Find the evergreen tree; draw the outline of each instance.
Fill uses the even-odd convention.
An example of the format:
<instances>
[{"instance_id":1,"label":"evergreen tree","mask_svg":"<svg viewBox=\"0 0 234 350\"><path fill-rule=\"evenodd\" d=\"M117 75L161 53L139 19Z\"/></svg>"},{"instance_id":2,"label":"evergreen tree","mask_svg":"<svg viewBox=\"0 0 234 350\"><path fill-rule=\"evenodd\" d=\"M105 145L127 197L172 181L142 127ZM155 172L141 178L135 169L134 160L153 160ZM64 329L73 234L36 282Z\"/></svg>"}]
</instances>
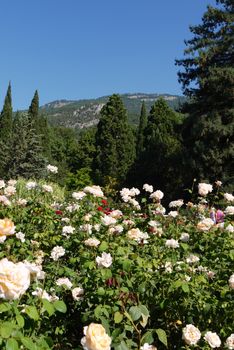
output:
<instances>
[{"instance_id":1,"label":"evergreen tree","mask_svg":"<svg viewBox=\"0 0 234 350\"><path fill-rule=\"evenodd\" d=\"M187 158L191 176L212 181L217 179L221 179L227 182L233 181L234 156L234 110L233 106L234 90L234 70L233 66L234 58L234 29L233 25L234 19L234 5L232 0L216 0L217 7L213 7L209 6L203 16L201 24L190 28L194 37L186 42L185 58L181 60L177 60L177 64L181 66L182 70L178 74L180 83L182 83L184 92L191 100L186 106L185 111L190 114L184 125L184 132L183 130L184 141L187 151Z\"/></svg>"},{"instance_id":2,"label":"evergreen tree","mask_svg":"<svg viewBox=\"0 0 234 350\"><path fill-rule=\"evenodd\" d=\"M171 197L180 184L181 183L179 169L180 163L179 159L181 155L181 147L180 136L177 132L178 125L181 124L181 119L179 115L171 109L163 99L158 99L151 108L148 119L148 122L144 132L144 151L137 160L135 166L131 171L130 178L135 186L141 187L145 183L151 184L167 193L167 196Z\"/></svg>"},{"instance_id":3,"label":"evergreen tree","mask_svg":"<svg viewBox=\"0 0 234 350\"><path fill-rule=\"evenodd\" d=\"M143 101L141 109L141 113L140 118L137 135L136 149L136 153L139 158L140 155L144 149L144 135L145 129L147 125L147 116L146 111L145 102Z\"/></svg>"},{"instance_id":4,"label":"evergreen tree","mask_svg":"<svg viewBox=\"0 0 234 350\"><path fill-rule=\"evenodd\" d=\"M37 89L35 92L28 111L30 117L35 120L38 119L39 113L39 97Z\"/></svg>"},{"instance_id":5,"label":"evergreen tree","mask_svg":"<svg viewBox=\"0 0 234 350\"><path fill-rule=\"evenodd\" d=\"M11 139L12 137L12 113L13 115L12 107L11 86L11 84L9 83L2 111L0 117L0 176L2 177L6 177L7 170L8 164L10 157Z\"/></svg>"},{"instance_id":6,"label":"evergreen tree","mask_svg":"<svg viewBox=\"0 0 234 350\"><path fill-rule=\"evenodd\" d=\"M127 120L127 114L122 101L119 95L114 94L109 99L106 105L102 108L100 120L97 127L96 138L96 158L94 163L94 167L97 180L101 185L107 183L107 178L110 177L115 179L120 183L124 181L127 173L134 160L135 154L135 144L133 134Z\"/></svg>"}]
</instances>

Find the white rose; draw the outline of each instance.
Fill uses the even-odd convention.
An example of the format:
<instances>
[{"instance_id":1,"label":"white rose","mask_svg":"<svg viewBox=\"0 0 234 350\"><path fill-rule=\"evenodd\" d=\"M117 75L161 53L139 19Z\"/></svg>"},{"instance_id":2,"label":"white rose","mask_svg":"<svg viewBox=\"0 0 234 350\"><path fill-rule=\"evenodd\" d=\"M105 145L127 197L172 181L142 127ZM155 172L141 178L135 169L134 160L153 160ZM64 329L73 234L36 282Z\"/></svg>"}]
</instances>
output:
<instances>
[{"instance_id":1,"label":"white rose","mask_svg":"<svg viewBox=\"0 0 234 350\"><path fill-rule=\"evenodd\" d=\"M157 350L157 348L155 346L151 345L150 345L147 343L146 343L142 346L141 346L140 350Z\"/></svg>"},{"instance_id":2,"label":"white rose","mask_svg":"<svg viewBox=\"0 0 234 350\"><path fill-rule=\"evenodd\" d=\"M84 293L84 289L80 287L77 287L73 289L72 292L72 296L75 301L77 301L83 298Z\"/></svg>"},{"instance_id":3,"label":"white rose","mask_svg":"<svg viewBox=\"0 0 234 350\"><path fill-rule=\"evenodd\" d=\"M234 348L234 333L230 335L226 340L225 344L226 346L229 350L233 350Z\"/></svg>"},{"instance_id":4,"label":"white rose","mask_svg":"<svg viewBox=\"0 0 234 350\"><path fill-rule=\"evenodd\" d=\"M234 196L232 194L228 193L224 193L224 197L227 201L232 202L234 201Z\"/></svg>"},{"instance_id":5,"label":"white rose","mask_svg":"<svg viewBox=\"0 0 234 350\"><path fill-rule=\"evenodd\" d=\"M6 236L13 235L15 232L15 227L13 222L9 219L5 218L6 219L0 219L0 237L4 237Z\"/></svg>"},{"instance_id":6,"label":"white rose","mask_svg":"<svg viewBox=\"0 0 234 350\"><path fill-rule=\"evenodd\" d=\"M6 196L11 196L15 194L16 192L16 188L13 186L7 186L6 188L5 186L4 193Z\"/></svg>"},{"instance_id":7,"label":"white rose","mask_svg":"<svg viewBox=\"0 0 234 350\"><path fill-rule=\"evenodd\" d=\"M9 300L13 300L17 299L22 295L23 295L30 285L30 273L29 269L25 265L25 264L21 262L17 263L10 262L6 257L0 261L0 298Z\"/></svg>"},{"instance_id":8,"label":"white rose","mask_svg":"<svg viewBox=\"0 0 234 350\"><path fill-rule=\"evenodd\" d=\"M101 186L97 186L93 185L94 186L86 186L83 191L86 193L92 194L95 197L104 197L104 195L100 187Z\"/></svg>"},{"instance_id":9,"label":"white rose","mask_svg":"<svg viewBox=\"0 0 234 350\"><path fill-rule=\"evenodd\" d=\"M182 338L185 342L186 344L191 345L196 345L199 340L200 340L201 336L201 334L198 328L191 324L187 324L185 328L183 328L182 334L183 332Z\"/></svg>"},{"instance_id":10,"label":"white rose","mask_svg":"<svg viewBox=\"0 0 234 350\"><path fill-rule=\"evenodd\" d=\"M37 184L36 182L30 181L31 182L27 182L26 187L26 189L30 190L36 188Z\"/></svg>"},{"instance_id":11,"label":"white rose","mask_svg":"<svg viewBox=\"0 0 234 350\"><path fill-rule=\"evenodd\" d=\"M67 278L60 278L56 280L56 285L61 286L65 286L69 289L71 289L72 285L73 285L71 281Z\"/></svg>"},{"instance_id":12,"label":"white rose","mask_svg":"<svg viewBox=\"0 0 234 350\"><path fill-rule=\"evenodd\" d=\"M164 197L164 193L162 191L158 190L154 192L150 195L151 200L152 199L156 199L155 200L159 201Z\"/></svg>"},{"instance_id":13,"label":"white rose","mask_svg":"<svg viewBox=\"0 0 234 350\"><path fill-rule=\"evenodd\" d=\"M53 166L49 164L47 167L47 170L50 172L55 174L58 173L58 167L57 166Z\"/></svg>"},{"instance_id":14,"label":"white rose","mask_svg":"<svg viewBox=\"0 0 234 350\"><path fill-rule=\"evenodd\" d=\"M230 277L228 283L229 281L229 287L232 289L234 289L234 275L233 273Z\"/></svg>"},{"instance_id":15,"label":"white rose","mask_svg":"<svg viewBox=\"0 0 234 350\"><path fill-rule=\"evenodd\" d=\"M100 243L101 242L97 239L95 238L90 238L86 240L85 239L84 243L86 246L95 247L97 247Z\"/></svg>"},{"instance_id":16,"label":"white rose","mask_svg":"<svg viewBox=\"0 0 234 350\"><path fill-rule=\"evenodd\" d=\"M146 192L152 193L153 191L153 186L151 185L145 184L144 183L143 188Z\"/></svg>"},{"instance_id":17,"label":"white rose","mask_svg":"<svg viewBox=\"0 0 234 350\"><path fill-rule=\"evenodd\" d=\"M56 261L62 256L65 254L65 249L63 247L59 246L56 246L52 249L51 254L52 255L50 255L53 260Z\"/></svg>"},{"instance_id":18,"label":"white rose","mask_svg":"<svg viewBox=\"0 0 234 350\"><path fill-rule=\"evenodd\" d=\"M79 200L83 199L86 195L86 193L82 191L78 191L80 192L74 192L72 193L72 197L77 200Z\"/></svg>"},{"instance_id":19,"label":"white rose","mask_svg":"<svg viewBox=\"0 0 234 350\"><path fill-rule=\"evenodd\" d=\"M106 332L104 327L100 324L91 323L88 327L84 327L84 332L85 336L81 339L81 343L82 345L84 350L110 350L111 348L111 339Z\"/></svg>"},{"instance_id":20,"label":"white rose","mask_svg":"<svg viewBox=\"0 0 234 350\"><path fill-rule=\"evenodd\" d=\"M100 258L100 256L96 257L96 260L98 267L106 267L106 268L111 266L112 264L112 259L111 254L103 252L101 256Z\"/></svg>"},{"instance_id":21,"label":"white rose","mask_svg":"<svg viewBox=\"0 0 234 350\"><path fill-rule=\"evenodd\" d=\"M4 180L0 180L0 189L4 188L5 187L5 183Z\"/></svg>"},{"instance_id":22,"label":"white rose","mask_svg":"<svg viewBox=\"0 0 234 350\"><path fill-rule=\"evenodd\" d=\"M217 348L221 346L221 341L218 335L214 332L209 331L205 333L204 339L207 341L211 348Z\"/></svg>"},{"instance_id":23,"label":"white rose","mask_svg":"<svg viewBox=\"0 0 234 350\"><path fill-rule=\"evenodd\" d=\"M198 191L199 195L204 196L206 196L208 193L212 192L213 188L211 184L201 183L199 183L198 186Z\"/></svg>"},{"instance_id":24,"label":"white rose","mask_svg":"<svg viewBox=\"0 0 234 350\"><path fill-rule=\"evenodd\" d=\"M225 214L230 215L234 215L234 206L227 206L225 210Z\"/></svg>"},{"instance_id":25,"label":"white rose","mask_svg":"<svg viewBox=\"0 0 234 350\"><path fill-rule=\"evenodd\" d=\"M169 208L180 208L184 203L183 199L178 199L180 200L171 201L169 204Z\"/></svg>"},{"instance_id":26,"label":"white rose","mask_svg":"<svg viewBox=\"0 0 234 350\"><path fill-rule=\"evenodd\" d=\"M165 242L166 247L173 248L178 248L179 246L179 242L177 240L173 239L166 240L166 244Z\"/></svg>"},{"instance_id":27,"label":"white rose","mask_svg":"<svg viewBox=\"0 0 234 350\"><path fill-rule=\"evenodd\" d=\"M116 224L116 219L110 216L106 215L104 215L101 219L102 224L107 226Z\"/></svg>"},{"instance_id":28,"label":"white rose","mask_svg":"<svg viewBox=\"0 0 234 350\"><path fill-rule=\"evenodd\" d=\"M42 185L43 192L44 191L50 193L54 192L53 191L53 190L52 186L48 185L44 184L46 185Z\"/></svg>"},{"instance_id":29,"label":"white rose","mask_svg":"<svg viewBox=\"0 0 234 350\"><path fill-rule=\"evenodd\" d=\"M210 230L210 228L214 225L214 221L213 220L209 218L206 218L204 219L199 222L198 221L197 227L199 230L206 231Z\"/></svg>"}]
</instances>

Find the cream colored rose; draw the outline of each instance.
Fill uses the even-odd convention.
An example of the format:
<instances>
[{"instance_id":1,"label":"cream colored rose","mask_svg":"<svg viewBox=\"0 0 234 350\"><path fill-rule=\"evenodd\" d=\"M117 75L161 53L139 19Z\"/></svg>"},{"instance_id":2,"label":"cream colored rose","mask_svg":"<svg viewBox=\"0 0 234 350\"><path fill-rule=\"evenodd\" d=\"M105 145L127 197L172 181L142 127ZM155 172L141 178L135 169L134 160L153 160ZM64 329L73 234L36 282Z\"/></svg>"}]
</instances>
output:
<instances>
[{"instance_id":1,"label":"cream colored rose","mask_svg":"<svg viewBox=\"0 0 234 350\"><path fill-rule=\"evenodd\" d=\"M4 236L13 235L15 232L15 227L13 222L9 219L5 218L6 219L0 219L0 236Z\"/></svg>"},{"instance_id":2,"label":"cream colored rose","mask_svg":"<svg viewBox=\"0 0 234 350\"><path fill-rule=\"evenodd\" d=\"M205 231L209 231L214 224L213 220L209 218L206 218L204 219L199 222L198 221L197 228L200 230Z\"/></svg>"},{"instance_id":3,"label":"cream colored rose","mask_svg":"<svg viewBox=\"0 0 234 350\"><path fill-rule=\"evenodd\" d=\"M200 340L201 336L201 334L198 328L191 324L187 324L185 328L183 328L182 334L183 332L182 338L185 342L186 344L191 345L196 345L199 340Z\"/></svg>"},{"instance_id":4,"label":"cream colored rose","mask_svg":"<svg viewBox=\"0 0 234 350\"><path fill-rule=\"evenodd\" d=\"M88 350L110 350L111 348L111 339L106 332L104 327L100 324L91 323L88 327L84 327L84 331L85 337L81 338L81 343L83 347L83 349Z\"/></svg>"},{"instance_id":5,"label":"cream colored rose","mask_svg":"<svg viewBox=\"0 0 234 350\"><path fill-rule=\"evenodd\" d=\"M3 258L5 259L0 260L0 298L9 300L13 300L17 299L22 295L23 295L30 285L30 272L23 262L16 263L16 264L10 261L9 262L7 258Z\"/></svg>"}]
</instances>

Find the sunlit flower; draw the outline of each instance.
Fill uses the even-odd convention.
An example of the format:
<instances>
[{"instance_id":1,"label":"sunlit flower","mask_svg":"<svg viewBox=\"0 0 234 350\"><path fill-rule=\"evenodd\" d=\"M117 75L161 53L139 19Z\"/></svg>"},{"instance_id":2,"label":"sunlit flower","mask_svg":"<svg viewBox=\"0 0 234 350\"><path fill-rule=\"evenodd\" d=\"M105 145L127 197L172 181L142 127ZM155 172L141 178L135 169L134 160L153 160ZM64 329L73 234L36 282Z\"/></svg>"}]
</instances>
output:
<instances>
[{"instance_id":1,"label":"sunlit flower","mask_svg":"<svg viewBox=\"0 0 234 350\"><path fill-rule=\"evenodd\" d=\"M233 350L234 348L234 333L232 333L226 340L225 344L226 346L229 350Z\"/></svg>"},{"instance_id":2,"label":"sunlit flower","mask_svg":"<svg viewBox=\"0 0 234 350\"><path fill-rule=\"evenodd\" d=\"M6 219L0 219L0 237L4 237L9 236L14 234L15 232L15 227L13 222L9 219L5 218ZM5 240L4 238L2 239Z\"/></svg>"},{"instance_id":3,"label":"sunlit flower","mask_svg":"<svg viewBox=\"0 0 234 350\"><path fill-rule=\"evenodd\" d=\"M17 299L26 292L30 285L30 272L23 262L16 263L16 264L10 261L6 258L0 260L0 298L9 300L13 300Z\"/></svg>"},{"instance_id":4,"label":"sunlit flower","mask_svg":"<svg viewBox=\"0 0 234 350\"><path fill-rule=\"evenodd\" d=\"M73 233L75 230L75 228L71 226L64 226L62 229L62 234L66 236L72 234L73 234Z\"/></svg>"},{"instance_id":5,"label":"sunlit flower","mask_svg":"<svg viewBox=\"0 0 234 350\"><path fill-rule=\"evenodd\" d=\"M61 286L65 286L69 289L71 289L72 285L73 285L71 281L67 278L60 278L56 280L56 285Z\"/></svg>"},{"instance_id":6,"label":"sunlit flower","mask_svg":"<svg viewBox=\"0 0 234 350\"><path fill-rule=\"evenodd\" d=\"M97 239L95 238L90 238L86 240L85 239L84 243L86 246L95 247L97 247L100 243L101 242Z\"/></svg>"},{"instance_id":7,"label":"sunlit flower","mask_svg":"<svg viewBox=\"0 0 234 350\"><path fill-rule=\"evenodd\" d=\"M193 254L191 254L186 258L186 262L189 264L193 264L196 263L200 261L200 258L197 256Z\"/></svg>"},{"instance_id":8,"label":"sunlit flower","mask_svg":"<svg viewBox=\"0 0 234 350\"><path fill-rule=\"evenodd\" d=\"M164 193L162 191L158 190L157 190L151 194L150 197L152 199L157 200L155 201L159 201L164 197Z\"/></svg>"},{"instance_id":9,"label":"sunlit flower","mask_svg":"<svg viewBox=\"0 0 234 350\"><path fill-rule=\"evenodd\" d=\"M180 208L184 203L183 199L179 199L179 200L172 201L169 203L169 207L172 208Z\"/></svg>"},{"instance_id":10,"label":"sunlit flower","mask_svg":"<svg viewBox=\"0 0 234 350\"><path fill-rule=\"evenodd\" d=\"M146 192L152 193L153 191L153 186L151 185L145 184L144 183L143 188Z\"/></svg>"},{"instance_id":11,"label":"sunlit flower","mask_svg":"<svg viewBox=\"0 0 234 350\"><path fill-rule=\"evenodd\" d=\"M72 289L72 296L75 301L81 300L83 297L84 293L84 289L80 287L75 287L77 288Z\"/></svg>"},{"instance_id":12,"label":"sunlit flower","mask_svg":"<svg viewBox=\"0 0 234 350\"><path fill-rule=\"evenodd\" d=\"M11 196L15 194L16 192L16 188L13 186L8 186L4 188L4 194L7 196Z\"/></svg>"},{"instance_id":13,"label":"sunlit flower","mask_svg":"<svg viewBox=\"0 0 234 350\"><path fill-rule=\"evenodd\" d=\"M200 339L201 338L201 334L198 328L191 324L187 324L185 328L183 328L182 333L182 338L188 346L189 345L196 345Z\"/></svg>"},{"instance_id":14,"label":"sunlit flower","mask_svg":"<svg viewBox=\"0 0 234 350\"><path fill-rule=\"evenodd\" d=\"M52 255L50 255L53 260L56 261L61 257L65 255L65 249L63 247L59 246L56 246L52 249L51 254Z\"/></svg>"},{"instance_id":15,"label":"sunlit flower","mask_svg":"<svg viewBox=\"0 0 234 350\"><path fill-rule=\"evenodd\" d=\"M83 199L86 195L86 193L82 191L78 191L80 192L74 192L72 193L72 197L77 200L79 200Z\"/></svg>"},{"instance_id":16,"label":"sunlit flower","mask_svg":"<svg viewBox=\"0 0 234 350\"><path fill-rule=\"evenodd\" d=\"M169 216L174 218L178 216L178 211L171 211L168 213L168 217Z\"/></svg>"},{"instance_id":17,"label":"sunlit flower","mask_svg":"<svg viewBox=\"0 0 234 350\"><path fill-rule=\"evenodd\" d=\"M211 184L203 183L199 183L198 186L198 191L199 195L204 196L205 196L209 193L212 192L213 188Z\"/></svg>"},{"instance_id":18,"label":"sunlit flower","mask_svg":"<svg viewBox=\"0 0 234 350\"><path fill-rule=\"evenodd\" d=\"M155 346L151 345L150 345L147 343L144 344L144 345L140 347L140 350L157 350L157 348Z\"/></svg>"},{"instance_id":19,"label":"sunlit flower","mask_svg":"<svg viewBox=\"0 0 234 350\"><path fill-rule=\"evenodd\" d=\"M227 208L226 206L225 213L227 215L234 215L234 206L228 206Z\"/></svg>"},{"instance_id":20,"label":"sunlit flower","mask_svg":"<svg viewBox=\"0 0 234 350\"><path fill-rule=\"evenodd\" d=\"M108 215L103 215L105 216L101 217L101 220L102 224L107 226L116 224L116 219Z\"/></svg>"},{"instance_id":21,"label":"sunlit flower","mask_svg":"<svg viewBox=\"0 0 234 350\"><path fill-rule=\"evenodd\" d=\"M189 241L190 235L188 233L184 232L183 232L180 237L180 240L183 242L188 242Z\"/></svg>"},{"instance_id":22,"label":"sunlit flower","mask_svg":"<svg viewBox=\"0 0 234 350\"><path fill-rule=\"evenodd\" d=\"M112 259L111 254L103 252L101 256L100 258L100 256L96 257L96 262L99 268L100 267L106 267L106 268L111 266L112 264Z\"/></svg>"},{"instance_id":23,"label":"sunlit flower","mask_svg":"<svg viewBox=\"0 0 234 350\"><path fill-rule=\"evenodd\" d=\"M30 181L26 183L26 189L30 190L36 188L37 184L36 182Z\"/></svg>"},{"instance_id":24,"label":"sunlit flower","mask_svg":"<svg viewBox=\"0 0 234 350\"><path fill-rule=\"evenodd\" d=\"M25 241L25 234L21 232L17 232L15 236L17 237L15 238L18 238L23 244Z\"/></svg>"},{"instance_id":25,"label":"sunlit flower","mask_svg":"<svg viewBox=\"0 0 234 350\"><path fill-rule=\"evenodd\" d=\"M102 191L100 186L96 186L94 185L92 186L86 186L83 191L86 193L92 194L95 197L104 197L104 195Z\"/></svg>"},{"instance_id":26,"label":"sunlit flower","mask_svg":"<svg viewBox=\"0 0 234 350\"><path fill-rule=\"evenodd\" d=\"M4 188L6 185L5 186L5 181L4 180L0 180L0 189Z\"/></svg>"},{"instance_id":27,"label":"sunlit flower","mask_svg":"<svg viewBox=\"0 0 234 350\"><path fill-rule=\"evenodd\" d=\"M173 239L166 240L166 244L165 242L166 247L170 248L174 248L174 249L179 247L179 242L177 240Z\"/></svg>"},{"instance_id":28,"label":"sunlit flower","mask_svg":"<svg viewBox=\"0 0 234 350\"><path fill-rule=\"evenodd\" d=\"M0 195L0 203L1 203L6 206L10 206L11 204L10 200L4 195Z\"/></svg>"},{"instance_id":29,"label":"sunlit flower","mask_svg":"<svg viewBox=\"0 0 234 350\"><path fill-rule=\"evenodd\" d=\"M213 220L209 218L206 218L204 219L199 222L198 221L197 227L199 230L206 231L210 230L213 225L214 225L214 221Z\"/></svg>"},{"instance_id":30,"label":"sunlit flower","mask_svg":"<svg viewBox=\"0 0 234 350\"><path fill-rule=\"evenodd\" d=\"M85 336L81 339L81 343L83 347L84 350L110 350L111 348L111 339L106 332L104 327L100 324L92 323L88 326L84 327L84 334Z\"/></svg>"},{"instance_id":31,"label":"sunlit flower","mask_svg":"<svg viewBox=\"0 0 234 350\"><path fill-rule=\"evenodd\" d=\"M233 289L234 289L234 274L232 274L229 279L228 281L229 285L230 288Z\"/></svg>"},{"instance_id":32,"label":"sunlit flower","mask_svg":"<svg viewBox=\"0 0 234 350\"><path fill-rule=\"evenodd\" d=\"M42 188L44 192L52 193L53 191L53 187L49 185L44 184L43 186L42 184Z\"/></svg>"},{"instance_id":33,"label":"sunlit flower","mask_svg":"<svg viewBox=\"0 0 234 350\"><path fill-rule=\"evenodd\" d=\"M234 201L234 196L232 194L228 193L224 193L224 197L227 201L232 202Z\"/></svg>"},{"instance_id":34,"label":"sunlit flower","mask_svg":"<svg viewBox=\"0 0 234 350\"><path fill-rule=\"evenodd\" d=\"M214 332L209 331L205 333L204 338L207 341L211 348L217 348L221 346L221 341L218 335Z\"/></svg>"},{"instance_id":35,"label":"sunlit flower","mask_svg":"<svg viewBox=\"0 0 234 350\"><path fill-rule=\"evenodd\" d=\"M49 165L51 164L47 165L47 170L52 173L54 174L58 173L58 167L57 166Z\"/></svg>"},{"instance_id":36,"label":"sunlit flower","mask_svg":"<svg viewBox=\"0 0 234 350\"><path fill-rule=\"evenodd\" d=\"M224 229L227 229L225 230L229 232L232 233L234 232L234 226L230 224Z\"/></svg>"}]
</instances>

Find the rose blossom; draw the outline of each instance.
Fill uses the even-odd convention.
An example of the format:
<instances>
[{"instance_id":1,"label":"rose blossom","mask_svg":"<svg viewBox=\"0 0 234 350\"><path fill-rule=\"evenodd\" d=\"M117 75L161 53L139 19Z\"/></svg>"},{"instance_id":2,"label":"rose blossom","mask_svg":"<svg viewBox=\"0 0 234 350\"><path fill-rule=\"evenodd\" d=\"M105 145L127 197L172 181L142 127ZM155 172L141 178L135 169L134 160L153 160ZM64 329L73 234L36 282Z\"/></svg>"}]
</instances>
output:
<instances>
[{"instance_id":1,"label":"rose blossom","mask_svg":"<svg viewBox=\"0 0 234 350\"><path fill-rule=\"evenodd\" d=\"M5 218L6 219L0 219L0 237L5 237L11 235L13 235L15 232L15 227L13 222L9 219Z\"/></svg>"},{"instance_id":2,"label":"rose blossom","mask_svg":"<svg viewBox=\"0 0 234 350\"><path fill-rule=\"evenodd\" d=\"M4 193L6 196L11 196L15 194L16 192L16 188L13 186L7 186L6 188L5 186Z\"/></svg>"},{"instance_id":3,"label":"rose blossom","mask_svg":"<svg viewBox=\"0 0 234 350\"><path fill-rule=\"evenodd\" d=\"M225 344L226 346L229 350L233 350L234 348L234 333L232 333L226 340Z\"/></svg>"},{"instance_id":4,"label":"rose blossom","mask_svg":"<svg viewBox=\"0 0 234 350\"><path fill-rule=\"evenodd\" d=\"M60 257L64 255L65 253L65 249L63 247L59 246L56 246L52 249L51 254L51 258L55 261L57 261L59 258Z\"/></svg>"},{"instance_id":5,"label":"rose blossom","mask_svg":"<svg viewBox=\"0 0 234 350\"><path fill-rule=\"evenodd\" d=\"M181 232L180 240L183 242L188 242L190 237L190 235L188 233L184 232L182 234Z\"/></svg>"},{"instance_id":6,"label":"rose blossom","mask_svg":"<svg viewBox=\"0 0 234 350\"><path fill-rule=\"evenodd\" d=\"M199 183L198 186L198 191L199 195L204 196L206 196L208 193L212 192L213 188L211 184L201 183Z\"/></svg>"},{"instance_id":7,"label":"rose blossom","mask_svg":"<svg viewBox=\"0 0 234 350\"><path fill-rule=\"evenodd\" d=\"M177 240L173 239L166 240L166 244L165 242L166 247L173 248L178 248L179 246L179 242Z\"/></svg>"},{"instance_id":8,"label":"rose blossom","mask_svg":"<svg viewBox=\"0 0 234 350\"><path fill-rule=\"evenodd\" d=\"M209 331L205 333L204 339L207 341L211 348L217 348L221 346L221 341L218 335L214 332Z\"/></svg>"},{"instance_id":9,"label":"rose blossom","mask_svg":"<svg viewBox=\"0 0 234 350\"><path fill-rule=\"evenodd\" d=\"M75 301L77 301L81 299L82 299L82 298L84 294L84 289L80 287L77 287L73 289L72 292L72 296Z\"/></svg>"},{"instance_id":10,"label":"rose blossom","mask_svg":"<svg viewBox=\"0 0 234 350\"><path fill-rule=\"evenodd\" d=\"M57 166L53 166L49 164L48 166L47 164L47 170L50 172L55 174L58 173L58 167Z\"/></svg>"},{"instance_id":11,"label":"rose blossom","mask_svg":"<svg viewBox=\"0 0 234 350\"><path fill-rule=\"evenodd\" d=\"M234 215L234 206L227 206L225 210L225 214L230 215Z\"/></svg>"},{"instance_id":12,"label":"rose blossom","mask_svg":"<svg viewBox=\"0 0 234 350\"><path fill-rule=\"evenodd\" d=\"M182 333L183 333L182 338L185 342L186 344L191 345L196 345L199 340L200 340L201 336L201 334L198 328L191 324L187 324L185 328L183 328Z\"/></svg>"},{"instance_id":13,"label":"rose blossom","mask_svg":"<svg viewBox=\"0 0 234 350\"><path fill-rule=\"evenodd\" d=\"M116 219L110 216L106 215L104 215L101 219L102 224L107 226L116 224Z\"/></svg>"},{"instance_id":14,"label":"rose blossom","mask_svg":"<svg viewBox=\"0 0 234 350\"><path fill-rule=\"evenodd\" d=\"M106 332L104 327L100 324L92 323L88 326L84 327L84 334L85 336L81 339L81 343L83 347L84 350L110 350L111 348L111 339Z\"/></svg>"},{"instance_id":15,"label":"rose blossom","mask_svg":"<svg viewBox=\"0 0 234 350\"><path fill-rule=\"evenodd\" d=\"M143 189L147 192L152 193L153 191L153 186L148 184L144 184L143 187Z\"/></svg>"},{"instance_id":16,"label":"rose blossom","mask_svg":"<svg viewBox=\"0 0 234 350\"><path fill-rule=\"evenodd\" d=\"M155 200L159 201L164 197L164 193L162 191L158 190L157 190L151 194L150 197L151 199L155 199Z\"/></svg>"},{"instance_id":17,"label":"rose blossom","mask_svg":"<svg viewBox=\"0 0 234 350\"><path fill-rule=\"evenodd\" d=\"M227 201L232 202L234 201L234 196L232 194L228 193L224 193L224 197Z\"/></svg>"},{"instance_id":18,"label":"rose blossom","mask_svg":"<svg viewBox=\"0 0 234 350\"><path fill-rule=\"evenodd\" d=\"M209 218L206 218L204 219L199 222L198 221L197 228L200 230L205 231L209 231L210 229L214 224L213 220Z\"/></svg>"},{"instance_id":19,"label":"rose blossom","mask_svg":"<svg viewBox=\"0 0 234 350\"><path fill-rule=\"evenodd\" d=\"M53 191L53 190L52 186L44 184L45 185L42 185L43 192L44 191L50 193L54 192Z\"/></svg>"},{"instance_id":20,"label":"rose blossom","mask_svg":"<svg viewBox=\"0 0 234 350\"><path fill-rule=\"evenodd\" d=\"M234 289L234 274L232 274L229 279L228 281L229 283L229 287L232 289Z\"/></svg>"},{"instance_id":21,"label":"rose blossom","mask_svg":"<svg viewBox=\"0 0 234 350\"><path fill-rule=\"evenodd\" d=\"M169 204L169 208L180 208L184 203L183 199L178 199L180 200L171 201Z\"/></svg>"},{"instance_id":22,"label":"rose blossom","mask_svg":"<svg viewBox=\"0 0 234 350\"><path fill-rule=\"evenodd\" d=\"M0 298L9 300L13 300L17 299L22 295L23 295L30 285L30 272L23 262L16 263L16 264L10 261L6 258L5 258L0 261Z\"/></svg>"},{"instance_id":23,"label":"rose blossom","mask_svg":"<svg viewBox=\"0 0 234 350\"><path fill-rule=\"evenodd\" d=\"M0 189L4 188L5 187L5 183L4 180L0 180Z\"/></svg>"},{"instance_id":24,"label":"rose blossom","mask_svg":"<svg viewBox=\"0 0 234 350\"><path fill-rule=\"evenodd\" d=\"M86 186L83 191L86 193L92 194L95 197L104 197L104 195L102 191L100 186L96 186L94 185L92 186Z\"/></svg>"},{"instance_id":25,"label":"rose blossom","mask_svg":"<svg viewBox=\"0 0 234 350\"><path fill-rule=\"evenodd\" d=\"M30 190L36 188L37 184L36 182L30 181L28 183L27 181L26 188L26 189Z\"/></svg>"},{"instance_id":26,"label":"rose blossom","mask_svg":"<svg viewBox=\"0 0 234 350\"><path fill-rule=\"evenodd\" d=\"M111 254L103 252L101 256L100 258L100 256L96 257L96 262L99 268L100 267L110 267L112 263L112 259Z\"/></svg>"},{"instance_id":27,"label":"rose blossom","mask_svg":"<svg viewBox=\"0 0 234 350\"><path fill-rule=\"evenodd\" d=\"M11 204L10 200L4 195L0 195L0 203L1 203L6 206L10 206Z\"/></svg>"},{"instance_id":28,"label":"rose blossom","mask_svg":"<svg viewBox=\"0 0 234 350\"><path fill-rule=\"evenodd\" d=\"M80 192L74 192L72 193L72 197L77 200L79 200L83 199L86 195L86 193L82 191L78 191Z\"/></svg>"},{"instance_id":29,"label":"rose blossom","mask_svg":"<svg viewBox=\"0 0 234 350\"><path fill-rule=\"evenodd\" d=\"M140 350L157 350L157 348L155 346L151 345L150 345L147 343L146 343L142 346L141 346Z\"/></svg>"},{"instance_id":30,"label":"rose blossom","mask_svg":"<svg viewBox=\"0 0 234 350\"><path fill-rule=\"evenodd\" d=\"M97 247L100 243L101 242L97 239L95 238L90 238L86 240L85 239L84 243L86 246L95 247Z\"/></svg>"},{"instance_id":31,"label":"rose blossom","mask_svg":"<svg viewBox=\"0 0 234 350\"><path fill-rule=\"evenodd\" d=\"M56 280L56 285L61 286L65 286L69 289L71 289L72 285L72 282L67 278L60 278Z\"/></svg>"}]
</instances>

